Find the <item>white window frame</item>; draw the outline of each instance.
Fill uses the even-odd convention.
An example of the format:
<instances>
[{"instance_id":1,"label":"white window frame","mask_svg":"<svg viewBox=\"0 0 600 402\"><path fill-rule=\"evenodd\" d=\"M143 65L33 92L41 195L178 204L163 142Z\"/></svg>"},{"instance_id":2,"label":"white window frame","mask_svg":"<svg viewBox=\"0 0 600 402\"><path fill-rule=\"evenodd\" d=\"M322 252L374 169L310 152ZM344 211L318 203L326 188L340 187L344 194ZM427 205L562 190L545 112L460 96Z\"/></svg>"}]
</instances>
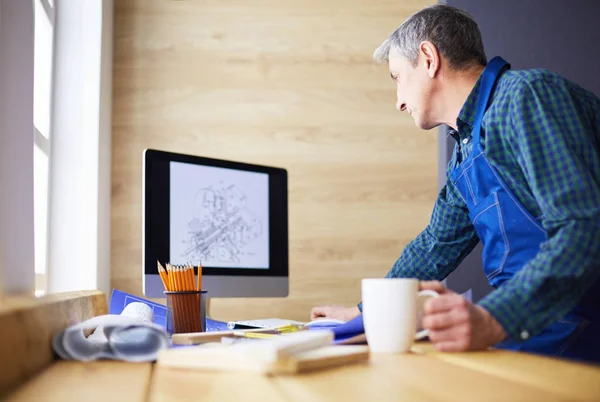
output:
<instances>
[{"instance_id":1,"label":"white window frame","mask_svg":"<svg viewBox=\"0 0 600 402\"><path fill-rule=\"evenodd\" d=\"M111 122L112 90L113 0L54 0L55 15L54 36L54 58L52 104L52 140L50 146L50 169L48 219L48 293L88 289L99 289L109 295L110 283Z\"/></svg>"},{"instance_id":2,"label":"white window frame","mask_svg":"<svg viewBox=\"0 0 600 402\"><path fill-rule=\"evenodd\" d=\"M0 281L0 293L34 294L35 288L34 201L34 152L36 148L48 157L48 207L47 241L37 239L39 244L47 243L47 289L49 293L87 289L99 289L108 294L110 287L110 216L112 53L113 0L40 0L44 10L52 9L53 34L49 123L48 134L34 128L34 55L35 29L34 0L1 0L0 5L0 131L2 146L0 150ZM51 141L43 140L45 133Z\"/></svg>"},{"instance_id":3,"label":"white window frame","mask_svg":"<svg viewBox=\"0 0 600 402\"><path fill-rule=\"evenodd\" d=\"M48 208L48 191L51 135L53 61L54 47L54 32L55 10L52 3L48 0L33 0L34 6L34 140L33 148L34 156L34 238L35 260L35 293L39 296L44 294L47 290L47 260Z\"/></svg>"}]
</instances>

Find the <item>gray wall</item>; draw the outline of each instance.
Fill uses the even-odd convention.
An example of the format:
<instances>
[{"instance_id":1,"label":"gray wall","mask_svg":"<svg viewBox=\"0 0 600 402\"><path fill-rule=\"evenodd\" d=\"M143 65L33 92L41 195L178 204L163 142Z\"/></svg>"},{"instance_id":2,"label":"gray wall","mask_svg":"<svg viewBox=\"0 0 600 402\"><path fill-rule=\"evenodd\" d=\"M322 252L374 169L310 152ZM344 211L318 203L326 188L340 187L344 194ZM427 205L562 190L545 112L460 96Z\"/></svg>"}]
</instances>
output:
<instances>
[{"instance_id":1,"label":"gray wall","mask_svg":"<svg viewBox=\"0 0 600 402\"><path fill-rule=\"evenodd\" d=\"M445 3L461 9L471 14L478 24L482 33L486 54L489 59L498 55L507 60L514 69L547 68L558 73L600 96L600 31L598 21L600 14L600 0L446 0ZM479 246L447 280L447 286L457 291L462 292L472 289L474 302L488 293L490 289L482 272L481 259L481 246ZM446 139L445 130L440 129L440 181L442 185L445 178L445 169L454 145L452 139Z\"/></svg>"}]
</instances>

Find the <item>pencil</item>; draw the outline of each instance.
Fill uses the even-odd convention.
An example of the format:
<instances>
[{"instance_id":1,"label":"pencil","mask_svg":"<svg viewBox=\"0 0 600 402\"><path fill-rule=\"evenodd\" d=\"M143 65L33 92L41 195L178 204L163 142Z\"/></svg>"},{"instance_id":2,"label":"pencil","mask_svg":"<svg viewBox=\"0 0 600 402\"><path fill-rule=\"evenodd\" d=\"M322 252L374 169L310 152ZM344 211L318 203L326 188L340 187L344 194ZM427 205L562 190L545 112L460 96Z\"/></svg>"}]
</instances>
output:
<instances>
[{"instance_id":1,"label":"pencil","mask_svg":"<svg viewBox=\"0 0 600 402\"><path fill-rule=\"evenodd\" d=\"M176 316L178 323L176 331L180 332L184 331L183 327L184 327L186 320L185 305L185 301L182 294L173 295L177 301L178 311L174 316ZM173 269L174 267L176 286L176 291L179 293L182 289L180 266L174 264Z\"/></svg>"},{"instance_id":2,"label":"pencil","mask_svg":"<svg viewBox=\"0 0 600 402\"><path fill-rule=\"evenodd\" d=\"M185 266L181 266L182 285L182 291L186 291L188 290L188 286L187 269Z\"/></svg>"},{"instance_id":3,"label":"pencil","mask_svg":"<svg viewBox=\"0 0 600 402\"><path fill-rule=\"evenodd\" d=\"M185 267L186 288L186 291L193 291L194 289L192 276L192 272L188 263Z\"/></svg>"},{"instance_id":4,"label":"pencil","mask_svg":"<svg viewBox=\"0 0 600 402\"><path fill-rule=\"evenodd\" d=\"M167 264L167 269L169 280L170 289L171 291L175 291L175 277L173 269L171 265L172 264Z\"/></svg>"},{"instance_id":5,"label":"pencil","mask_svg":"<svg viewBox=\"0 0 600 402\"><path fill-rule=\"evenodd\" d=\"M193 332L203 332L203 327L201 319L200 307L201 297L197 294L190 295L191 308L191 312L193 319ZM189 262L188 264L189 282L190 286L189 290L193 292L196 286L195 277L195 271L193 265Z\"/></svg>"},{"instance_id":6,"label":"pencil","mask_svg":"<svg viewBox=\"0 0 600 402\"><path fill-rule=\"evenodd\" d=\"M194 309L193 313L196 317L201 318L201 311L202 295L199 293L195 295ZM197 272L197 276L196 291L200 292L202 289L202 267L199 262ZM202 322L199 318L198 322L199 326L196 330L200 332L206 330L203 327ZM194 273L193 266L191 266L192 282L192 290L194 283Z\"/></svg>"},{"instance_id":7,"label":"pencil","mask_svg":"<svg viewBox=\"0 0 600 402\"><path fill-rule=\"evenodd\" d=\"M179 266L176 266L174 267L175 271L176 289L174 290L178 291L181 291L182 284L181 281L181 274Z\"/></svg>"},{"instance_id":8,"label":"pencil","mask_svg":"<svg viewBox=\"0 0 600 402\"><path fill-rule=\"evenodd\" d=\"M192 287L191 286L190 290L196 290L196 276L194 273L194 267L191 263L190 265L190 283Z\"/></svg>"},{"instance_id":9,"label":"pencil","mask_svg":"<svg viewBox=\"0 0 600 402\"><path fill-rule=\"evenodd\" d=\"M168 280L166 272L163 266L162 266L158 260L157 259L157 264L159 275L161 279L163 284L166 291L169 291Z\"/></svg>"},{"instance_id":10,"label":"pencil","mask_svg":"<svg viewBox=\"0 0 600 402\"><path fill-rule=\"evenodd\" d=\"M194 294L188 294L187 295L183 295L185 300L187 320L186 321L186 332L196 332L196 324L197 320L194 315ZM184 290L187 291L193 291L193 282L191 278L191 272L189 263L182 267L182 274L185 285Z\"/></svg>"},{"instance_id":11,"label":"pencil","mask_svg":"<svg viewBox=\"0 0 600 402\"><path fill-rule=\"evenodd\" d=\"M187 289L187 280L185 274L185 268L184 266L180 266L181 285L181 289L182 291L186 291Z\"/></svg>"},{"instance_id":12,"label":"pencil","mask_svg":"<svg viewBox=\"0 0 600 402\"><path fill-rule=\"evenodd\" d=\"M202 269L203 269L201 264L199 261L198 265L197 274L197 291L201 291L202 289Z\"/></svg>"}]
</instances>

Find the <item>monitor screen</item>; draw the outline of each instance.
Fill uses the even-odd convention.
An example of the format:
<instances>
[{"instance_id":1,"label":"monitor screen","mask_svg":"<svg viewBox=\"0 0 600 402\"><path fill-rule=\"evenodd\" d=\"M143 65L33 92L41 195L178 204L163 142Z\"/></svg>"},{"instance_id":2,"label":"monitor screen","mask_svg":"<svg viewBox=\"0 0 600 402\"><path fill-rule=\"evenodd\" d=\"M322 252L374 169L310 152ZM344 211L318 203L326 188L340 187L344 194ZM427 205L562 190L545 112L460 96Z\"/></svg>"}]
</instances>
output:
<instances>
[{"instance_id":1,"label":"monitor screen","mask_svg":"<svg viewBox=\"0 0 600 402\"><path fill-rule=\"evenodd\" d=\"M200 165L170 161L170 262L174 264L201 263L206 266L269 269L269 175L265 173L252 172L226 168Z\"/></svg>"},{"instance_id":2,"label":"monitor screen","mask_svg":"<svg viewBox=\"0 0 600 402\"><path fill-rule=\"evenodd\" d=\"M208 290L211 296L287 296L288 257L287 173L284 169L154 150L144 150L143 195L143 242L144 294L154 297L161 297L161 289L152 290L155 282L160 285L156 262L179 265L190 264L203 266L203 283L213 288Z\"/></svg>"}]
</instances>

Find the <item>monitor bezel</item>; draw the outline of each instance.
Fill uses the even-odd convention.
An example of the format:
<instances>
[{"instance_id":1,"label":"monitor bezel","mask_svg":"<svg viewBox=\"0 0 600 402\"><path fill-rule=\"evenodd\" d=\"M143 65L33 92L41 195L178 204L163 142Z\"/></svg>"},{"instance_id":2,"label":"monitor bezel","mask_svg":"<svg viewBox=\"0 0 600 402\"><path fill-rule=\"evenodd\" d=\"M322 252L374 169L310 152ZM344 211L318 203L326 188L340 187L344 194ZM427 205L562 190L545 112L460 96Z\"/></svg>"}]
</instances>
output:
<instances>
[{"instance_id":1,"label":"monitor bezel","mask_svg":"<svg viewBox=\"0 0 600 402\"><path fill-rule=\"evenodd\" d=\"M160 197L161 193L169 195L170 172L169 168L170 162L179 162L252 172L265 173L269 175L269 268L212 267L203 263L203 275L216 276L287 277L289 272L288 217L288 202L287 171L282 168L205 157L164 151L153 149L144 149L143 162L143 267L145 275L158 275L157 260L163 264L169 261L170 254L169 219L170 196ZM160 226L168 235L158 235ZM195 274L197 274L197 266L194 266Z\"/></svg>"}]
</instances>

